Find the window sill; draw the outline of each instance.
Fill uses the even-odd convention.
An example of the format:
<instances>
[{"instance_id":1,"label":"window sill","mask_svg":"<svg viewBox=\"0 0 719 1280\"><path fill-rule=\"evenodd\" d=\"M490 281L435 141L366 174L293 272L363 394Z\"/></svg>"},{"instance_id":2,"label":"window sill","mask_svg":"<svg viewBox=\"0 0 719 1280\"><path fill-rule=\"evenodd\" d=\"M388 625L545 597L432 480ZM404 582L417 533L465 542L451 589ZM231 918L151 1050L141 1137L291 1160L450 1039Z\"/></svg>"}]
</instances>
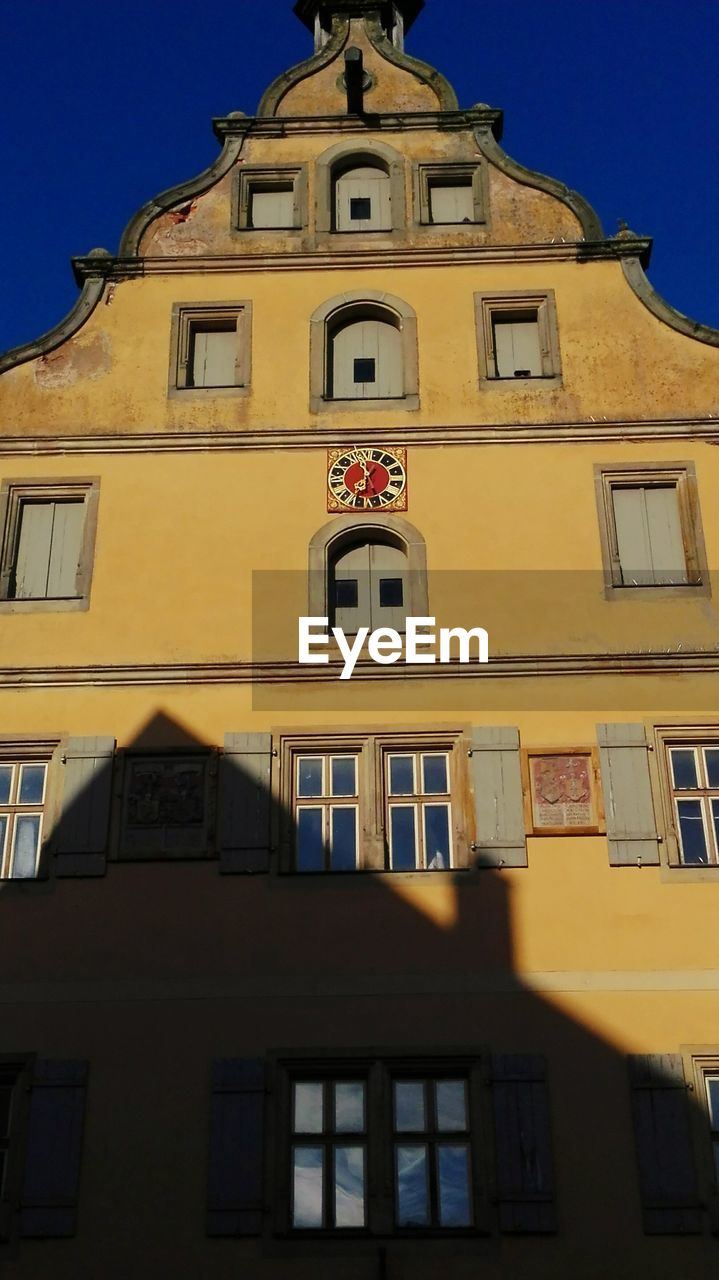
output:
<instances>
[{"instance_id":1,"label":"window sill","mask_svg":"<svg viewBox=\"0 0 719 1280\"><path fill-rule=\"evenodd\" d=\"M0 601L0 613L63 612L85 611L89 609L89 596L80 596L65 598L37 598L5 599Z\"/></svg>"},{"instance_id":2,"label":"window sill","mask_svg":"<svg viewBox=\"0 0 719 1280\"><path fill-rule=\"evenodd\" d=\"M564 385L560 374L550 373L552 374L535 375L524 378L518 377L511 378L485 377L480 377L480 388L485 389L530 391L560 388Z\"/></svg>"},{"instance_id":3,"label":"window sill","mask_svg":"<svg viewBox=\"0 0 719 1280\"><path fill-rule=\"evenodd\" d=\"M409 394L401 397L383 398L332 399L323 397L312 397L310 401L310 411L316 414L320 413L329 414L337 412L342 413L351 412L355 414L361 410L388 412L393 409L405 411L414 411L420 408L419 394Z\"/></svg>"},{"instance_id":4,"label":"window sill","mask_svg":"<svg viewBox=\"0 0 719 1280\"><path fill-rule=\"evenodd\" d=\"M669 864L664 861L661 865L661 881L668 884L678 884L717 883L719 879L719 865L697 866L692 866L681 864Z\"/></svg>"},{"instance_id":5,"label":"window sill","mask_svg":"<svg viewBox=\"0 0 719 1280\"><path fill-rule=\"evenodd\" d=\"M634 598L642 599L645 603L651 599L659 603L711 596L711 589L709 583L701 583L675 584L665 584L628 586L624 584L605 583L604 595L607 600L628 600Z\"/></svg>"},{"instance_id":6,"label":"window sill","mask_svg":"<svg viewBox=\"0 0 719 1280\"><path fill-rule=\"evenodd\" d=\"M182 398L189 400L205 400L209 398L227 398L244 397L250 394L250 385L238 385L234 386L210 387L182 387L172 386L168 388L168 399Z\"/></svg>"}]
</instances>

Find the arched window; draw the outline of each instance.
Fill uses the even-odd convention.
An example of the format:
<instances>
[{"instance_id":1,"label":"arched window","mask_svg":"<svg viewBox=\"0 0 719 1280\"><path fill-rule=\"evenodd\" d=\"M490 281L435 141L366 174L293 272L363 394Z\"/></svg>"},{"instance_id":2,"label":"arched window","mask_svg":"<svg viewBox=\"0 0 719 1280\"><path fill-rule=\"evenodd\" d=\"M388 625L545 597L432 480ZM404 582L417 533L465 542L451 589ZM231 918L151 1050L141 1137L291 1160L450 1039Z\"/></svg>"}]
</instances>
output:
<instances>
[{"instance_id":1,"label":"arched window","mask_svg":"<svg viewBox=\"0 0 719 1280\"><path fill-rule=\"evenodd\" d=\"M386 409L388 401L395 401L402 410L419 408L417 329L416 317L412 308L400 298L374 290L342 294L322 305L312 316L310 331L310 407L314 413L331 406L333 410L355 409L359 400L368 409Z\"/></svg>"},{"instance_id":2,"label":"arched window","mask_svg":"<svg viewBox=\"0 0 719 1280\"><path fill-rule=\"evenodd\" d=\"M401 539L375 531L372 536L350 537L349 541L340 540L330 559L328 571L328 599L330 626L337 626L347 633L353 633L365 625L372 631L381 626L403 631L407 614L407 551Z\"/></svg>"},{"instance_id":3,"label":"arched window","mask_svg":"<svg viewBox=\"0 0 719 1280\"><path fill-rule=\"evenodd\" d=\"M353 515L334 517L313 536L309 549L309 617L328 617L331 626L341 627L348 635L363 625L373 630L384 625L402 631L407 616L426 616L429 608L425 543L419 531L406 520L393 514L373 514L359 520Z\"/></svg>"},{"instance_id":4,"label":"arched window","mask_svg":"<svg viewBox=\"0 0 719 1280\"><path fill-rule=\"evenodd\" d=\"M325 393L327 399L394 399L404 397L403 355L399 316L389 309L366 305L341 309L328 325L327 334Z\"/></svg>"},{"instance_id":5,"label":"arched window","mask_svg":"<svg viewBox=\"0 0 719 1280\"><path fill-rule=\"evenodd\" d=\"M389 173L379 165L355 164L333 170L333 230L340 232L357 231L383 231L392 229L391 184Z\"/></svg>"}]
</instances>

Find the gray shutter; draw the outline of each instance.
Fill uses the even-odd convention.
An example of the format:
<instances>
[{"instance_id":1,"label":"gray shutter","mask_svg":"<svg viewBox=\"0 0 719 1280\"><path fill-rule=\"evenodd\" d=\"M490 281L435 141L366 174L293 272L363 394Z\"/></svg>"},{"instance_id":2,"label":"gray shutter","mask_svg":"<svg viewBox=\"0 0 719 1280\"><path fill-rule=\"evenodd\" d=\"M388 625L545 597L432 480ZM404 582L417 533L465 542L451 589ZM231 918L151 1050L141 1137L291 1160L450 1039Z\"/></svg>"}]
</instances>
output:
<instances>
[{"instance_id":1,"label":"gray shutter","mask_svg":"<svg viewBox=\"0 0 719 1280\"><path fill-rule=\"evenodd\" d=\"M29 1110L24 1178L20 1205L19 1234L26 1237L70 1237L76 1232L76 1208L80 1165L88 1063L81 1061L37 1060L34 1067Z\"/></svg>"},{"instance_id":2,"label":"gray shutter","mask_svg":"<svg viewBox=\"0 0 719 1280\"><path fill-rule=\"evenodd\" d=\"M269 870L271 798L270 784L272 751L271 735L266 733L227 733L225 737L224 752L220 767L220 870L225 873L264 872Z\"/></svg>"},{"instance_id":3,"label":"gray shutter","mask_svg":"<svg viewBox=\"0 0 719 1280\"><path fill-rule=\"evenodd\" d=\"M392 230L390 178L382 170L369 166L365 166L348 171L337 180L335 192L336 226L338 231ZM362 219L352 219L351 212L353 199L368 199L370 203L370 217Z\"/></svg>"},{"instance_id":4,"label":"gray shutter","mask_svg":"<svg viewBox=\"0 0 719 1280\"><path fill-rule=\"evenodd\" d=\"M610 865L621 866L644 865L658 865L660 860L648 760L648 745L643 724L599 724L598 735Z\"/></svg>"},{"instance_id":5,"label":"gray shutter","mask_svg":"<svg viewBox=\"0 0 719 1280\"><path fill-rule=\"evenodd\" d=\"M193 354L193 386L198 387L217 387L234 386L236 382L235 368L237 356L238 341L236 326L231 329L219 329L197 330L194 337Z\"/></svg>"},{"instance_id":6,"label":"gray shutter","mask_svg":"<svg viewBox=\"0 0 719 1280\"><path fill-rule=\"evenodd\" d=\"M261 1059L220 1059L212 1063L212 1088L208 1191L207 1233L211 1236L260 1235L262 1230L263 1197L262 1188L263 1151L264 1064Z\"/></svg>"},{"instance_id":7,"label":"gray shutter","mask_svg":"<svg viewBox=\"0 0 719 1280\"><path fill-rule=\"evenodd\" d=\"M105 873L112 784L112 774L115 738L103 737L69 738L63 758L64 780L62 810L56 844L55 872L59 876L99 876Z\"/></svg>"},{"instance_id":8,"label":"gray shutter","mask_svg":"<svg viewBox=\"0 0 719 1280\"><path fill-rule=\"evenodd\" d=\"M50 502L22 502L19 520L20 524L16 557L14 597L18 599L46 598L47 594L48 572L52 539L54 504Z\"/></svg>"},{"instance_id":9,"label":"gray shutter","mask_svg":"<svg viewBox=\"0 0 719 1280\"><path fill-rule=\"evenodd\" d=\"M681 1056L676 1054L629 1056L628 1063L640 1189L645 1233L650 1234L689 1234L702 1232L702 1213L697 1196L695 1168L691 1136L690 1107Z\"/></svg>"},{"instance_id":10,"label":"gray shutter","mask_svg":"<svg viewBox=\"0 0 719 1280\"><path fill-rule=\"evenodd\" d=\"M433 223L452 224L459 224L467 222L474 222L474 193L471 183L464 183L455 185L433 184L430 188L431 219Z\"/></svg>"},{"instance_id":11,"label":"gray shutter","mask_svg":"<svg viewBox=\"0 0 719 1280\"><path fill-rule=\"evenodd\" d=\"M253 190L251 194L251 226L256 229L265 228L271 229L284 228L292 228L294 224L294 190L292 186L287 190Z\"/></svg>"},{"instance_id":12,"label":"gray shutter","mask_svg":"<svg viewBox=\"0 0 719 1280\"><path fill-rule=\"evenodd\" d=\"M556 1230L551 1132L545 1060L540 1055L493 1055L492 1062L492 1099L495 1133L496 1161L496 1183L500 1230L509 1233L550 1233Z\"/></svg>"},{"instance_id":13,"label":"gray shutter","mask_svg":"<svg viewBox=\"0 0 719 1280\"><path fill-rule=\"evenodd\" d=\"M471 758L475 813L475 848L480 866L527 867L527 858L519 748L519 731L511 727L474 727L472 733Z\"/></svg>"},{"instance_id":14,"label":"gray shutter","mask_svg":"<svg viewBox=\"0 0 719 1280\"><path fill-rule=\"evenodd\" d=\"M495 352L498 377L514 377L518 371L526 371L532 376L541 376L543 370L538 320L514 321L496 319L494 323Z\"/></svg>"},{"instance_id":15,"label":"gray shutter","mask_svg":"<svg viewBox=\"0 0 719 1280\"><path fill-rule=\"evenodd\" d=\"M77 578L80 558L85 510L84 501L78 502L55 502L48 572L47 596L51 598L72 598L77 596Z\"/></svg>"}]
</instances>

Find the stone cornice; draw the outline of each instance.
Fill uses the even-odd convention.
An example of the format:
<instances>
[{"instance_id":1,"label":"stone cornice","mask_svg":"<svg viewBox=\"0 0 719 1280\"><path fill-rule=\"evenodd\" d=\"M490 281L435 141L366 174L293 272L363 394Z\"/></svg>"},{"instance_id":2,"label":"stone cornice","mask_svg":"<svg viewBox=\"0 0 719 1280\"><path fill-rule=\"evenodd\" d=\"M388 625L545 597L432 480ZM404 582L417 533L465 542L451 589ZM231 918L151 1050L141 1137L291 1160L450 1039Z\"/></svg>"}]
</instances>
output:
<instances>
[{"instance_id":1,"label":"stone cornice","mask_svg":"<svg viewBox=\"0 0 719 1280\"><path fill-rule=\"evenodd\" d=\"M310 252L242 253L209 256L189 255L146 257L106 257L98 266L106 280L119 281L154 275L190 274L242 274L254 271L305 271L343 269L442 267L520 261L574 261L587 262L619 259L649 254L651 240L638 239L614 239L591 242L566 242L518 245L437 245L358 249L318 249ZM97 259L80 257L72 260L78 282L98 273Z\"/></svg>"},{"instance_id":2,"label":"stone cornice","mask_svg":"<svg viewBox=\"0 0 719 1280\"><path fill-rule=\"evenodd\" d=\"M710 651L681 649L676 652L641 652L546 654L524 654L492 657L488 664L436 666L429 675L426 666L379 667L369 660L358 661L353 674L352 682L392 684L421 681L480 681L581 677L617 675L654 677L668 675L716 675L719 671L719 649ZM0 667L0 689L80 687L91 686L119 687L191 685L300 685L333 684L343 693L348 690L338 683L343 663L331 660L327 666L308 667L291 660L257 664L239 660L234 662L148 663Z\"/></svg>"},{"instance_id":3,"label":"stone cornice","mask_svg":"<svg viewBox=\"0 0 719 1280\"><path fill-rule=\"evenodd\" d=\"M622 258L622 267L625 277L637 296L652 314L675 330L684 335L713 346L719 346L719 330L693 320L677 310L655 291L645 274L642 265L643 259L629 255Z\"/></svg>"},{"instance_id":4,"label":"stone cornice","mask_svg":"<svg viewBox=\"0 0 719 1280\"><path fill-rule=\"evenodd\" d=\"M336 445L379 442L408 447L439 447L443 449L473 445L529 445L670 441L719 443L719 417L657 420L605 420L600 417L582 422L493 423L468 426L439 424L432 426L392 425L363 426L320 423L309 428L275 427L262 430L166 431L100 432L84 435L63 435L49 422L46 435L0 435L0 457L109 455L114 454L228 452L324 448Z\"/></svg>"},{"instance_id":5,"label":"stone cornice","mask_svg":"<svg viewBox=\"0 0 719 1280\"><path fill-rule=\"evenodd\" d=\"M500 137L503 125L503 111L478 103L471 108L408 112L389 112L356 116L323 115L290 117L243 117L236 114L226 117L215 117L212 122L213 131L220 140L239 134L263 138L281 137L293 134L365 134L369 131L375 132L390 131L405 132L426 130L453 131L470 128L474 129L484 127L490 129L495 137Z\"/></svg>"}]
</instances>

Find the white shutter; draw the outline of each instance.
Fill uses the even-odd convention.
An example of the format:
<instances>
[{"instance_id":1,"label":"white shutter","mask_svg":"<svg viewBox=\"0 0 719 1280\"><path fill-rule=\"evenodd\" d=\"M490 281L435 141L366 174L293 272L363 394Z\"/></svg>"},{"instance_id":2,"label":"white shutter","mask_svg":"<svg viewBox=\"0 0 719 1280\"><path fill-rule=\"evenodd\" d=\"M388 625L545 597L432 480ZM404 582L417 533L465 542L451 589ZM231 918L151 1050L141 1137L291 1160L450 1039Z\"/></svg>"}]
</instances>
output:
<instances>
[{"instance_id":1,"label":"white shutter","mask_svg":"<svg viewBox=\"0 0 719 1280\"><path fill-rule=\"evenodd\" d=\"M15 599L46 598L48 589L48 578L54 511L54 504L50 502L23 502L20 511L20 524L15 569Z\"/></svg>"},{"instance_id":2,"label":"white shutter","mask_svg":"<svg viewBox=\"0 0 719 1280\"><path fill-rule=\"evenodd\" d=\"M683 544L677 490L673 485L648 487L643 490L652 563L655 584L686 584L688 579L685 552Z\"/></svg>"},{"instance_id":3,"label":"white shutter","mask_svg":"<svg viewBox=\"0 0 719 1280\"><path fill-rule=\"evenodd\" d=\"M430 186L430 214L432 223L452 224L468 222L474 222L474 195L471 183L455 185L438 184Z\"/></svg>"},{"instance_id":4,"label":"white shutter","mask_svg":"<svg viewBox=\"0 0 719 1280\"><path fill-rule=\"evenodd\" d=\"M372 543L369 548L370 556L371 628L375 629L379 627L390 627L404 633L407 613L407 581L406 577L407 563L406 557L400 548L382 543ZM381 606L381 584L384 579L398 579L402 580L403 604L397 607Z\"/></svg>"},{"instance_id":5,"label":"white shutter","mask_svg":"<svg viewBox=\"0 0 719 1280\"><path fill-rule=\"evenodd\" d=\"M349 634L357 631L360 626L372 626L372 615L370 595L370 543L364 543L352 547L338 556L335 562L333 576L334 582L357 581L357 607L334 609L334 625L342 629Z\"/></svg>"},{"instance_id":6,"label":"white shutter","mask_svg":"<svg viewBox=\"0 0 719 1280\"><path fill-rule=\"evenodd\" d=\"M651 585L654 581L644 493L641 488L616 487L612 489L612 493L618 553L623 583L627 585Z\"/></svg>"},{"instance_id":7,"label":"white shutter","mask_svg":"<svg viewBox=\"0 0 719 1280\"><path fill-rule=\"evenodd\" d=\"M294 197L293 188L287 190L257 190L251 192L251 210L250 225L254 228L291 228L294 223Z\"/></svg>"},{"instance_id":8,"label":"white shutter","mask_svg":"<svg viewBox=\"0 0 719 1280\"><path fill-rule=\"evenodd\" d=\"M495 319L493 327L494 331L495 356L498 377L515 377L520 371L531 376L541 376L543 371L538 324L537 320L509 320Z\"/></svg>"},{"instance_id":9,"label":"white shutter","mask_svg":"<svg viewBox=\"0 0 719 1280\"><path fill-rule=\"evenodd\" d=\"M391 324L379 320L367 319L348 324L337 332L332 341L332 397L340 399L360 399L399 398L404 394L402 359L402 341L400 331ZM355 382L355 362L358 358L374 360L375 378L374 382Z\"/></svg>"},{"instance_id":10,"label":"white shutter","mask_svg":"<svg viewBox=\"0 0 719 1280\"><path fill-rule=\"evenodd\" d=\"M390 177L378 168L365 167L350 170L337 179L335 190L336 227L338 231L390 230L392 226L390 188ZM369 216L361 219L352 218L352 201L361 199L370 201Z\"/></svg>"},{"instance_id":11,"label":"white shutter","mask_svg":"<svg viewBox=\"0 0 719 1280\"><path fill-rule=\"evenodd\" d=\"M237 353L237 336L236 327L230 330L210 329L205 330L197 328L194 333L193 348L193 376L192 385L196 387L219 387L235 385L235 365Z\"/></svg>"},{"instance_id":12,"label":"white shutter","mask_svg":"<svg viewBox=\"0 0 719 1280\"><path fill-rule=\"evenodd\" d=\"M58 502L54 505L54 517L49 562L47 596L53 598L68 598L77 596L77 576L81 550L84 518L84 502Z\"/></svg>"}]
</instances>

